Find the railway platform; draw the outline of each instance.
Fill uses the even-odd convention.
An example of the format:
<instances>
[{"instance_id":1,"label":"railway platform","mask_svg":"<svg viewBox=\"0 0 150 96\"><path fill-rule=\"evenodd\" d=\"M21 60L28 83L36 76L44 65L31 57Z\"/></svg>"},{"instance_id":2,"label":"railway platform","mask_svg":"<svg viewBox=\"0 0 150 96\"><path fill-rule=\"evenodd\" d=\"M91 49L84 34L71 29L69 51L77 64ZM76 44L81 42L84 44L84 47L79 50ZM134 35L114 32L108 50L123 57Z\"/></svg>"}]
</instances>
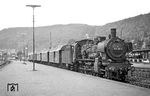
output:
<instances>
[{"instance_id":1,"label":"railway platform","mask_svg":"<svg viewBox=\"0 0 150 96\"><path fill-rule=\"evenodd\" d=\"M147 64L143 63L134 63L136 62L132 63L133 65L131 66L142 68L149 68L150 70L150 63L145 63Z\"/></svg>"},{"instance_id":2,"label":"railway platform","mask_svg":"<svg viewBox=\"0 0 150 96\"><path fill-rule=\"evenodd\" d=\"M75 72L44 65L38 64L36 64L36 70L38 71L32 71L32 63L30 62L26 62L26 64L23 64L23 62L17 61L12 61L11 63L1 69L0 70L0 96L149 96L150 92L150 89L140 87L115 81L113 81L101 78Z\"/></svg>"}]
</instances>

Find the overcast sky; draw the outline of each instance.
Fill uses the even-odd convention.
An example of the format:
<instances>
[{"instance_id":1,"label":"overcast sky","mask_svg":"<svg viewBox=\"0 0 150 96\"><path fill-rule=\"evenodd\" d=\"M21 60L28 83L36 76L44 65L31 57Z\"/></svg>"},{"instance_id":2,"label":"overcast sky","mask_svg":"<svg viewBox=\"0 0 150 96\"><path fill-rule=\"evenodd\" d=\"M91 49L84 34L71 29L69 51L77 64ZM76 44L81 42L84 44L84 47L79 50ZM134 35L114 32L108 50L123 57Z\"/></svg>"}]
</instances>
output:
<instances>
[{"instance_id":1,"label":"overcast sky","mask_svg":"<svg viewBox=\"0 0 150 96\"><path fill-rule=\"evenodd\" d=\"M80 23L84 24L95 25L104 25L104 24L112 22L131 17L142 14L146 14L150 12L150 1L148 0L1 0L0 3L0 30L4 28L13 27L32 27L32 9L24 5L31 4L40 4L41 6L40 8L36 8L35 11L35 26L44 26L58 24Z\"/></svg>"}]
</instances>

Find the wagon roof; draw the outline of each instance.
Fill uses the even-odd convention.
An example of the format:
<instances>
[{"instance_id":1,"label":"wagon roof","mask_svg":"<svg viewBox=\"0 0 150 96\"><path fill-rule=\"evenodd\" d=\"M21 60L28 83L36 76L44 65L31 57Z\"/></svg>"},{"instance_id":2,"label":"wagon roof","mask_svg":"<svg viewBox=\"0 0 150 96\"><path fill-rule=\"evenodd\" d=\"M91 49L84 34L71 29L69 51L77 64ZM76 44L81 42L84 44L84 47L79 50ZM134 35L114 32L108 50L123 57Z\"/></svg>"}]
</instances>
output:
<instances>
[{"instance_id":1,"label":"wagon roof","mask_svg":"<svg viewBox=\"0 0 150 96\"><path fill-rule=\"evenodd\" d=\"M58 45L57 47L53 48L50 49L49 52L58 51L62 50L63 46L66 46L64 45Z\"/></svg>"},{"instance_id":2,"label":"wagon roof","mask_svg":"<svg viewBox=\"0 0 150 96\"><path fill-rule=\"evenodd\" d=\"M82 42L85 41L94 41L91 39L84 39L76 41L76 43Z\"/></svg>"},{"instance_id":3,"label":"wagon roof","mask_svg":"<svg viewBox=\"0 0 150 96\"><path fill-rule=\"evenodd\" d=\"M61 49L61 50L70 49L68 48L73 47L73 45L64 45Z\"/></svg>"}]
</instances>

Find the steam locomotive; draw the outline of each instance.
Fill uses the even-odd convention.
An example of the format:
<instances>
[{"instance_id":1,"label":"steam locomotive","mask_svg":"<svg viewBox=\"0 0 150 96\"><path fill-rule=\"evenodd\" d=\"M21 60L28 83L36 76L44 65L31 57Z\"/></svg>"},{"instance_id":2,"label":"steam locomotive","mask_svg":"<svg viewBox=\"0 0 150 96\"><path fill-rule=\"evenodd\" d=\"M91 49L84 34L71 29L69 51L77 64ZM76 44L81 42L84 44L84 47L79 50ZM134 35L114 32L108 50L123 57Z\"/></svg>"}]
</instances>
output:
<instances>
[{"instance_id":1,"label":"steam locomotive","mask_svg":"<svg viewBox=\"0 0 150 96\"><path fill-rule=\"evenodd\" d=\"M132 68L131 69L131 64L126 58L126 53L132 51L132 43L128 42L126 42L120 38L116 36L116 29L114 28L111 29L111 34L110 34L108 39L106 39L106 37L97 36L94 40L89 39L85 39L81 40L69 45L58 46L57 48L53 48L46 52L39 53L32 55L34 54L29 55L29 61L45 64L59 67L63 68L67 68L67 69L79 72L81 72L89 74L96 75L107 78L111 79L122 80L126 80L126 77L128 73Z\"/></svg>"}]
</instances>

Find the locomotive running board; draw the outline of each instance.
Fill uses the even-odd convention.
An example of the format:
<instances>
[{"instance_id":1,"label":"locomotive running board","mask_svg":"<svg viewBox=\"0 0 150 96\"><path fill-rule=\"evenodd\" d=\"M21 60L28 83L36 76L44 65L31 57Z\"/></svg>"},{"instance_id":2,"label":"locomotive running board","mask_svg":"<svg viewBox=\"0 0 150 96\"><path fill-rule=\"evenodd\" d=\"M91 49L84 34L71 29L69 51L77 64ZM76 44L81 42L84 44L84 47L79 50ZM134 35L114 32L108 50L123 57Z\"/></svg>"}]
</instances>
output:
<instances>
[{"instance_id":1,"label":"locomotive running board","mask_svg":"<svg viewBox=\"0 0 150 96\"><path fill-rule=\"evenodd\" d=\"M76 59L76 61L80 61L89 62L95 62L95 60L93 59Z\"/></svg>"}]
</instances>

